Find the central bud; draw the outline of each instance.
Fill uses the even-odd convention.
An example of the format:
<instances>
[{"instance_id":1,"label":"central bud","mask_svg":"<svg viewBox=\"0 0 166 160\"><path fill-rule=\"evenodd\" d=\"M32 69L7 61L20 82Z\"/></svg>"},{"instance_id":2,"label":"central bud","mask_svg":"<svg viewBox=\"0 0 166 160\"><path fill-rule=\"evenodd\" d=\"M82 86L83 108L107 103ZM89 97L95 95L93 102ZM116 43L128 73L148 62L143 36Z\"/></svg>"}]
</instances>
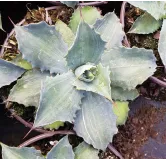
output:
<instances>
[{"instance_id":1,"label":"central bud","mask_svg":"<svg viewBox=\"0 0 166 160\"><path fill-rule=\"evenodd\" d=\"M94 65L89 63L84 65L83 65L79 67L75 70L75 74L78 79L85 82L92 82L95 78L98 72L97 67Z\"/></svg>"}]
</instances>

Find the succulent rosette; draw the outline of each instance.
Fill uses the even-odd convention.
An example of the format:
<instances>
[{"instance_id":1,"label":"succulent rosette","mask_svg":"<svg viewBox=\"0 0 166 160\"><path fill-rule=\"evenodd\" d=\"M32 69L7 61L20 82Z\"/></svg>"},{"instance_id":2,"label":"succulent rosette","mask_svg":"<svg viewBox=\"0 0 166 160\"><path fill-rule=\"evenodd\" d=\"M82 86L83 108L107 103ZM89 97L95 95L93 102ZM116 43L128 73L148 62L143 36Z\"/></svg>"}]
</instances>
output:
<instances>
[{"instance_id":1,"label":"succulent rosette","mask_svg":"<svg viewBox=\"0 0 166 160\"><path fill-rule=\"evenodd\" d=\"M23 26L15 26L16 37L18 44L18 48L21 53L22 57L32 65L32 69L24 69L13 62L8 62L4 60L0 59L0 74L2 78L0 80L0 87L7 85L16 80L18 81L11 90L7 101L16 102L22 104L27 107L30 106L35 106L37 110L33 127L42 127L61 122L69 122L74 124L74 130L78 136L82 137L84 141L77 149L76 153L80 152L80 147L85 149L88 148L97 156L98 150L105 150L109 143L112 142L113 135L117 133L117 124L125 124L122 118L118 120L118 116L115 113L113 107L125 106L124 115L124 119L126 120L128 109L126 100L132 100L137 97L138 93L136 89L137 85L142 83L156 71L156 59L153 54L152 50L141 48L127 48L122 45L122 41L125 34L123 31L122 26L114 12L108 13L102 17L96 8L90 7L84 7L82 10L82 17L80 17L79 9L75 10L68 26L58 19L56 26L49 25L45 22L36 23ZM55 153L59 153L58 146L61 147L66 144L68 149L71 154L66 157L73 158L73 154L66 136L51 151ZM52 153L48 153L47 158L50 158ZM2 146L7 147L3 143ZM117 107L116 112L119 112ZM89 146L90 143L93 147ZM20 76L21 78L17 80Z\"/></svg>"}]
</instances>

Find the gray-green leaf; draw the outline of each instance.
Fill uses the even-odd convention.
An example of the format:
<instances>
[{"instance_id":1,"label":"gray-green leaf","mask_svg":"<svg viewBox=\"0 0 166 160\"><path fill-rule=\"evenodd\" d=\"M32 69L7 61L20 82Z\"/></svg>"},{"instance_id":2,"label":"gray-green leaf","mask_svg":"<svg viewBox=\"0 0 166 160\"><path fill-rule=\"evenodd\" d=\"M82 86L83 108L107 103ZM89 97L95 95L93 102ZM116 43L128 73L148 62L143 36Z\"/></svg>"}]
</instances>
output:
<instances>
[{"instance_id":1,"label":"gray-green leaf","mask_svg":"<svg viewBox=\"0 0 166 160\"><path fill-rule=\"evenodd\" d=\"M161 25L162 24L160 20L157 20L149 14L145 12L145 13L136 19L134 23L130 29L128 33L144 34L147 34L155 32Z\"/></svg>"},{"instance_id":2,"label":"gray-green leaf","mask_svg":"<svg viewBox=\"0 0 166 160\"><path fill-rule=\"evenodd\" d=\"M75 159L99 159L98 154L99 152L100 151L94 148L90 145L85 142L80 143L75 149L74 147Z\"/></svg>"},{"instance_id":3,"label":"gray-green leaf","mask_svg":"<svg viewBox=\"0 0 166 160\"><path fill-rule=\"evenodd\" d=\"M7 61L0 59L0 78L1 76L0 81L0 88L6 85L9 85L10 84L22 75L25 71L24 69L17 66Z\"/></svg>"},{"instance_id":4,"label":"gray-green leaf","mask_svg":"<svg viewBox=\"0 0 166 160\"><path fill-rule=\"evenodd\" d=\"M55 25L56 29L62 36L62 37L64 40L68 45L69 48L73 43L75 38L75 36L71 30L63 21L59 20L57 20Z\"/></svg>"},{"instance_id":5,"label":"gray-green leaf","mask_svg":"<svg viewBox=\"0 0 166 160\"><path fill-rule=\"evenodd\" d=\"M2 149L2 158L5 159L44 159L44 158L41 153L41 152L32 147L24 147L20 148L16 147L10 147L6 145L1 143Z\"/></svg>"},{"instance_id":6,"label":"gray-green leaf","mask_svg":"<svg viewBox=\"0 0 166 160\"><path fill-rule=\"evenodd\" d=\"M120 102L121 101L116 101L115 103L115 107L113 107L113 110L115 114L118 118L117 119L117 123L116 121L117 126L120 125L124 125L126 121L128 116L129 108L128 106L129 102L124 102L126 101Z\"/></svg>"},{"instance_id":7,"label":"gray-green leaf","mask_svg":"<svg viewBox=\"0 0 166 160\"><path fill-rule=\"evenodd\" d=\"M107 146L110 142L112 142L113 135L117 133L116 121L117 117L115 115L113 111L112 105L109 100L108 100L102 96L92 92L86 92L85 94L85 98L82 99L82 109L77 112L77 116L74 123L74 129L76 132L78 136L82 137L85 141L86 143L91 144L92 144L94 148L99 149L105 150Z\"/></svg>"},{"instance_id":8,"label":"gray-green leaf","mask_svg":"<svg viewBox=\"0 0 166 160\"><path fill-rule=\"evenodd\" d=\"M96 69L97 69L97 75L96 75L94 80L93 81L88 83L80 80L75 81L74 86L76 86L76 89L80 90L91 91L99 94L103 96L112 101L111 95L110 78L110 71L108 70L108 66L107 68L102 66L103 65L99 64Z\"/></svg>"},{"instance_id":9,"label":"gray-green leaf","mask_svg":"<svg viewBox=\"0 0 166 160\"><path fill-rule=\"evenodd\" d=\"M96 7L86 6L82 8L81 9L82 17L84 21L90 25L93 25L99 17L100 18L101 18L101 14L99 10ZM81 8L76 8L78 9L74 10L74 12L72 16L70 21L69 26L73 32L75 34L77 30L79 24L81 20L80 9Z\"/></svg>"},{"instance_id":10,"label":"gray-green leaf","mask_svg":"<svg viewBox=\"0 0 166 160\"><path fill-rule=\"evenodd\" d=\"M25 69L28 70L32 69L32 65L30 63L23 59L21 54L20 54L15 57L17 58L15 58L10 62L18 66L20 66L20 67Z\"/></svg>"},{"instance_id":11,"label":"gray-green leaf","mask_svg":"<svg viewBox=\"0 0 166 160\"><path fill-rule=\"evenodd\" d=\"M98 19L94 25L95 31L100 33L102 39L107 42L106 47L108 49L113 48L115 46L122 46L122 41L125 34L122 28L122 24L121 24L119 19L115 14L114 12L109 12L111 13L107 13L102 19Z\"/></svg>"},{"instance_id":12,"label":"gray-green leaf","mask_svg":"<svg viewBox=\"0 0 166 160\"><path fill-rule=\"evenodd\" d=\"M23 56L24 59L31 63L33 67L39 67L42 71L44 70L48 70L52 73L62 73L67 71L66 62L64 57L67 53L67 46L63 40L62 39L61 35L55 30L55 26L49 26L46 22L42 21L42 22L34 24L30 24L26 26L15 26L16 36L16 38L18 42L18 47Z\"/></svg>"},{"instance_id":13,"label":"gray-green leaf","mask_svg":"<svg viewBox=\"0 0 166 160\"><path fill-rule=\"evenodd\" d=\"M111 95L113 100L125 101L128 100L134 100L139 94L137 90L135 89L129 90L125 90L121 87L113 86L111 86Z\"/></svg>"},{"instance_id":14,"label":"gray-green leaf","mask_svg":"<svg viewBox=\"0 0 166 160\"><path fill-rule=\"evenodd\" d=\"M68 140L68 136L65 136L65 137L61 139L58 143L59 144L57 144L49 151L47 155L47 159L74 159L74 153L72 147L69 142Z\"/></svg>"},{"instance_id":15,"label":"gray-green leaf","mask_svg":"<svg viewBox=\"0 0 166 160\"><path fill-rule=\"evenodd\" d=\"M166 66L166 20L163 20L163 24L160 32L160 36L158 46L158 50L161 58L164 65Z\"/></svg>"},{"instance_id":16,"label":"gray-green leaf","mask_svg":"<svg viewBox=\"0 0 166 160\"><path fill-rule=\"evenodd\" d=\"M41 92L40 103L36 116L34 124L35 127L47 125L57 121L61 121L64 122L66 121L71 122L73 121L75 116L75 112L80 109L80 105L82 96L83 96L81 91L77 91L73 85L75 78L72 72L68 72L60 75L58 75L55 77L47 77L43 85Z\"/></svg>"},{"instance_id":17,"label":"gray-green leaf","mask_svg":"<svg viewBox=\"0 0 166 160\"><path fill-rule=\"evenodd\" d=\"M138 48L134 47L132 48L119 47L115 48L105 52L102 57L102 61L103 66L109 66L109 68L111 72L111 81L113 86L116 86L121 87L126 90L126 89L130 90L135 88L138 84L141 84L156 71L156 59L154 55L152 50L145 49L143 48Z\"/></svg>"},{"instance_id":18,"label":"gray-green leaf","mask_svg":"<svg viewBox=\"0 0 166 160\"><path fill-rule=\"evenodd\" d=\"M128 1L128 3L132 4L132 5L141 9L148 12L150 14L157 20L158 20L164 17L166 13L165 6L166 3L163 1Z\"/></svg>"},{"instance_id":19,"label":"gray-green leaf","mask_svg":"<svg viewBox=\"0 0 166 160\"><path fill-rule=\"evenodd\" d=\"M105 47L105 42L101 39L100 35L95 32L88 24L83 21L82 20L77 31L77 35L75 41L73 45L69 51L67 56L66 57L67 62L70 69L74 70L78 67L87 63L92 63L97 65L100 60L101 56L104 51Z\"/></svg>"},{"instance_id":20,"label":"gray-green leaf","mask_svg":"<svg viewBox=\"0 0 166 160\"><path fill-rule=\"evenodd\" d=\"M34 106L38 107L39 103L40 95L41 85L42 81L44 81L49 74L47 73L43 73L36 69L35 69L28 71L24 74L22 78L18 80L16 85L14 86L10 92L8 99L8 101L11 101L16 102L22 104L24 104L26 106Z\"/></svg>"},{"instance_id":21,"label":"gray-green leaf","mask_svg":"<svg viewBox=\"0 0 166 160\"><path fill-rule=\"evenodd\" d=\"M75 6L80 2L78 1L59 1L62 3L68 6L69 7L75 8Z\"/></svg>"}]
</instances>

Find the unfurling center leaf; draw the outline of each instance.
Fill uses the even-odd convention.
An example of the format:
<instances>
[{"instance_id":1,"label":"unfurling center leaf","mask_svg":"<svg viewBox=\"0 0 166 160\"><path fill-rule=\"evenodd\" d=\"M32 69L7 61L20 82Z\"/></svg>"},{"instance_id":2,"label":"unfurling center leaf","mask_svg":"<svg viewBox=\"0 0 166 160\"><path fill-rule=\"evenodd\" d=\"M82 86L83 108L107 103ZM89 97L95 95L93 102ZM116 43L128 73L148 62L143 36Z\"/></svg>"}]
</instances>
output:
<instances>
[{"instance_id":1,"label":"unfurling center leaf","mask_svg":"<svg viewBox=\"0 0 166 160\"><path fill-rule=\"evenodd\" d=\"M96 75L97 75L98 71L95 65L89 64L87 65L83 65L79 67L75 70L75 74L78 79L85 82L90 82L94 80Z\"/></svg>"}]
</instances>

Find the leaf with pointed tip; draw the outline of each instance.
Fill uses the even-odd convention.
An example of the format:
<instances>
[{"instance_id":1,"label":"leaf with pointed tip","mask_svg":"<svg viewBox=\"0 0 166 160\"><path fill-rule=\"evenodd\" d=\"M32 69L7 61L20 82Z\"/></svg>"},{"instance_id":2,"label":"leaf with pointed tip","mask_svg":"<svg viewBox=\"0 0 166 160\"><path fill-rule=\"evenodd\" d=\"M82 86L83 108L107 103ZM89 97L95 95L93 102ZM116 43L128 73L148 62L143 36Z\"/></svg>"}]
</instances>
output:
<instances>
[{"instance_id":1,"label":"leaf with pointed tip","mask_svg":"<svg viewBox=\"0 0 166 160\"><path fill-rule=\"evenodd\" d=\"M70 69L74 70L78 67L87 63L91 63L96 64L100 61L102 53L104 52L105 46L105 42L101 39L100 35L95 32L88 24L82 21L81 22L77 31L77 35L75 41L73 45L69 51L66 57L67 62Z\"/></svg>"},{"instance_id":2,"label":"leaf with pointed tip","mask_svg":"<svg viewBox=\"0 0 166 160\"><path fill-rule=\"evenodd\" d=\"M80 2L78 1L59 1L62 3L68 6L69 7L75 8L75 6Z\"/></svg>"},{"instance_id":3,"label":"leaf with pointed tip","mask_svg":"<svg viewBox=\"0 0 166 160\"><path fill-rule=\"evenodd\" d=\"M139 84L141 84L156 71L156 59L154 55L152 50L149 50L144 48L140 48L132 47L134 48L117 47L105 52L105 54L103 54L101 62L102 62L103 66L109 66L109 68L111 72L111 82L113 86L116 86L121 87L126 90L126 89L130 90L135 89L135 87Z\"/></svg>"},{"instance_id":4,"label":"leaf with pointed tip","mask_svg":"<svg viewBox=\"0 0 166 160\"><path fill-rule=\"evenodd\" d=\"M5 32L5 31L2 26L2 24L1 13L0 14L0 29Z\"/></svg>"},{"instance_id":5,"label":"leaf with pointed tip","mask_svg":"<svg viewBox=\"0 0 166 160\"><path fill-rule=\"evenodd\" d=\"M121 24L119 19L115 14L114 12L111 12L107 14L101 19L98 19L94 25L95 31L99 33L100 33L102 39L107 42L106 47L108 49L113 48L115 46L122 46L122 41L125 34L122 28L122 24Z\"/></svg>"},{"instance_id":6,"label":"leaf with pointed tip","mask_svg":"<svg viewBox=\"0 0 166 160\"><path fill-rule=\"evenodd\" d=\"M166 13L165 6L166 3L163 1L128 1L129 4L130 2L130 4L143 10L148 12L150 14L157 20L158 20L164 17Z\"/></svg>"},{"instance_id":7,"label":"leaf with pointed tip","mask_svg":"<svg viewBox=\"0 0 166 160\"><path fill-rule=\"evenodd\" d=\"M129 110L128 103L129 102L124 102L116 101L115 103L115 107L114 105L113 110L116 116L118 117L117 120L116 124L119 125L124 125L127 119Z\"/></svg>"},{"instance_id":8,"label":"leaf with pointed tip","mask_svg":"<svg viewBox=\"0 0 166 160\"><path fill-rule=\"evenodd\" d=\"M80 143L75 149L74 147L75 159L99 159L98 154L99 152L100 151L94 148L90 145L85 142Z\"/></svg>"},{"instance_id":9,"label":"leaf with pointed tip","mask_svg":"<svg viewBox=\"0 0 166 160\"><path fill-rule=\"evenodd\" d=\"M81 110L78 111L77 114L74 124L74 129L76 132L78 136L82 137L85 141L86 143L91 144L92 144L94 148L98 149L105 150L107 146L110 142L112 142L113 135L117 133L116 120L116 116L113 111L112 105L109 100L98 94L91 92L86 92L85 94L85 98L82 99L82 105Z\"/></svg>"},{"instance_id":10,"label":"leaf with pointed tip","mask_svg":"<svg viewBox=\"0 0 166 160\"><path fill-rule=\"evenodd\" d=\"M0 59L0 78L1 76L0 81L0 88L6 85L8 85L17 80L17 78L19 78L25 71L24 69L17 66L7 61Z\"/></svg>"},{"instance_id":11,"label":"leaf with pointed tip","mask_svg":"<svg viewBox=\"0 0 166 160\"><path fill-rule=\"evenodd\" d=\"M22 54L24 59L31 63L33 67L39 67L42 71L44 70L48 70L52 73L63 73L67 71L66 62L64 57L67 53L67 46L62 39L61 35L56 31L55 26L49 26L46 22L42 21L42 22L34 24L30 24L25 26L15 26L16 38L18 42L18 48Z\"/></svg>"},{"instance_id":12,"label":"leaf with pointed tip","mask_svg":"<svg viewBox=\"0 0 166 160\"><path fill-rule=\"evenodd\" d=\"M97 19L102 17L100 12L96 7L86 6L82 8L81 9L82 17L84 21L90 25L93 25L96 21ZM73 32L75 34L77 30L79 24L81 20L80 9L81 8L76 8L78 9L74 10L74 12L69 23L69 26Z\"/></svg>"},{"instance_id":13,"label":"leaf with pointed tip","mask_svg":"<svg viewBox=\"0 0 166 160\"><path fill-rule=\"evenodd\" d=\"M80 105L82 96L83 96L81 91L77 91L73 85L73 80L74 82L75 78L72 72L68 72L63 74L62 74L55 77L47 77L43 85L41 92L40 102L38 110L36 116L34 124L35 127L49 125L47 124L52 124L53 122L60 121L64 122L66 121L71 122L73 121L75 116L75 112L80 109Z\"/></svg>"},{"instance_id":14,"label":"leaf with pointed tip","mask_svg":"<svg viewBox=\"0 0 166 160\"><path fill-rule=\"evenodd\" d=\"M2 143L1 142L2 150L2 158L5 159L44 159L44 158L39 150L37 150L33 147L24 147L20 148L16 147L10 147Z\"/></svg>"},{"instance_id":15,"label":"leaf with pointed tip","mask_svg":"<svg viewBox=\"0 0 166 160\"><path fill-rule=\"evenodd\" d=\"M59 20L57 20L55 25L56 29L62 36L62 37L64 40L68 45L69 48L73 43L75 38L75 36L71 30L63 21Z\"/></svg>"},{"instance_id":16,"label":"leaf with pointed tip","mask_svg":"<svg viewBox=\"0 0 166 160\"><path fill-rule=\"evenodd\" d=\"M74 153L72 147L69 142L68 140L68 136L66 136L62 138L58 143L58 144L55 145L47 154L47 159L74 159Z\"/></svg>"},{"instance_id":17,"label":"leaf with pointed tip","mask_svg":"<svg viewBox=\"0 0 166 160\"><path fill-rule=\"evenodd\" d=\"M108 66L107 68L102 66L102 64L99 64L96 69L97 69L97 75L96 75L94 80L93 81L88 83L80 80L79 79L75 81L74 86L76 86L76 89L79 90L91 91L99 94L103 96L112 101L111 95L110 78L110 73L108 69Z\"/></svg>"},{"instance_id":18,"label":"leaf with pointed tip","mask_svg":"<svg viewBox=\"0 0 166 160\"><path fill-rule=\"evenodd\" d=\"M20 67L25 69L28 70L32 69L32 65L30 63L23 59L21 54L20 54L15 57L17 58L15 58L10 62L18 66L20 66Z\"/></svg>"},{"instance_id":19,"label":"leaf with pointed tip","mask_svg":"<svg viewBox=\"0 0 166 160\"><path fill-rule=\"evenodd\" d=\"M145 12L145 13L136 19L134 23L130 29L128 33L143 34L147 34L155 32L161 25L162 24L160 20L157 20L149 14Z\"/></svg>"},{"instance_id":20,"label":"leaf with pointed tip","mask_svg":"<svg viewBox=\"0 0 166 160\"><path fill-rule=\"evenodd\" d=\"M158 47L159 54L164 65L165 67L166 65L166 20L163 20L163 24L161 29L160 34L159 40Z\"/></svg>"},{"instance_id":21,"label":"leaf with pointed tip","mask_svg":"<svg viewBox=\"0 0 166 160\"><path fill-rule=\"evenodd\" d=\"M138 97L139 94L137 90L136 89L128 90L124 90L123 88L115 86L111 86L111 95L113 100L125 101L128 100L133 100L137 97Z\"/></svg>"},{"instance_id":22,"label":"leaf with pointed tip","mask_svg":"<svg viewBox=\"0 0 166 160\"><path fill-rule=\"evenodd\" d=\"M40 95L41 85L42 81L44 81L49 74L47 73L43 73L36 69L32 69L34 70L30 70L25 73L22 78L18 80L16 85L12 88L9 95L8 100L9 101L18 102L16 103L24 104L26 106L33 106L38 107L39 103Z\"/></svg>"}]
</instances>

